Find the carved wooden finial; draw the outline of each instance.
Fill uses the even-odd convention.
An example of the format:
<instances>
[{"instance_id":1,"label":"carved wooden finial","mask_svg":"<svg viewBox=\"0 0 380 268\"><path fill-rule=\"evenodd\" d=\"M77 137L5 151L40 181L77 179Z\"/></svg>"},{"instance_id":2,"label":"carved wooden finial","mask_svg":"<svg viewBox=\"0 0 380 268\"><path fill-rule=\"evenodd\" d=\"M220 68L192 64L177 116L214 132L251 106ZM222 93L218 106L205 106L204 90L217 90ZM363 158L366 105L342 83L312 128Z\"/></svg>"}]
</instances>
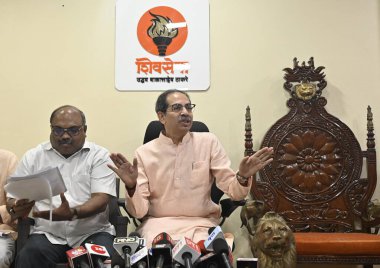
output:
<instances>
[{"instance_id":1,"label":"carved wooden finial","mask_svg":"<svg viewBox=\"0 0 380 268\"><path fill-rule=\"evenodd\" d=\"M371 109L371 108L368 104L367 111L367 148L370 149L374 149L375 147L375 140L374 136L373 115Z\"/></svg>"},{"instance_id":2,"label":"carved wooden finial","mask_svg":"<svg viewBox=\"0 0 380 268\"><path fill-rule=\"evenodd\" d=\"M253 154L253 149L252 136L251 117L250 108L248 105L246 109L245 119L246 123L245 124L245 149L244 156L249 156Z\"/></svg>"},{"instance_id":3,"label":"carved wooden finial","mask_svg":"<svg viewBox=\"0 0 380 268\"><path fill-rule=\"evenodd\" d=\"M285 79L284 88L286 90L290 93L292 97L296 99L300 99L306 102L310 102L312 99L316 99L320 97L322 93L322 90L326 87L327 83L325 79L325 75L322 71L326 68L322 66L315 68L314 62L314 58L312 56L307 62L303 61L300 66L297 58L293 58L293 68L284 68L285 73L284 78ZM302 86L302 88L298 87Z\"/></svg>"}]
</instances>

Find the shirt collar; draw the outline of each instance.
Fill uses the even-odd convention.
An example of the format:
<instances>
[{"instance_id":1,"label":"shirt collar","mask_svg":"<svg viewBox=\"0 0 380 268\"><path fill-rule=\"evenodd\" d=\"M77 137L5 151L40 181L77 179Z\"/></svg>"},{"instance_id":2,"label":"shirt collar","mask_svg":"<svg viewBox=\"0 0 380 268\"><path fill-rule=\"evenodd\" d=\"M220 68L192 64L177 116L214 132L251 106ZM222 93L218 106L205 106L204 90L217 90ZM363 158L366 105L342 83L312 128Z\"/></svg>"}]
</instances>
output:
<instances>
[{"instance_id":1,"label":"shirt collar","mask_svg":"<svg viewBox=\"0 0 380 268\"><path fill-rule=\"evenodd\" d=\"M173 144L173 143L172 139L166 136L161 132L163 131L161 131L159 136L158 139L162 142L166 144ZM179 143L181 144L185 144L189 142L191 138L191 132L189 132L183 137L182 142Z\"/></svg>"}]
</instances>

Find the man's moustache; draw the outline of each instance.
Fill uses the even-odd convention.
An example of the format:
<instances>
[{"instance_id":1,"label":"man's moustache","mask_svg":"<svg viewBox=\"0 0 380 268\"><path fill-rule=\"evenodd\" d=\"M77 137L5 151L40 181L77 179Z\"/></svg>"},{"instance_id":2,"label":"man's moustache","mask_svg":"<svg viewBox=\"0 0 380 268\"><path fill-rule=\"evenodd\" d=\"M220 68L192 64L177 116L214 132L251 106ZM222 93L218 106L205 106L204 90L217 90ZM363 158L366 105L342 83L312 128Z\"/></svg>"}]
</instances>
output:
<instances>
[{"instance_id":1,"label":"man's moustache","mask_svg":"<svg viewBox=\"0 0 380 268\"><path fill-rule=\"evenodd\" d=\"M187 116L181 116L179 119L180 122L187 122L191 121L191 118Z\"/></svg>"},{"instance_id":2,"label":"man's moustache","mask_svg":"<svg viewBox=\"0 0 380 268\"><path fill-rule=\"evenodd\" d=\"M62 145L71 144L71 140L63 140L58 142L60 143L58 144Z\"/></svg>"}]
</instances>

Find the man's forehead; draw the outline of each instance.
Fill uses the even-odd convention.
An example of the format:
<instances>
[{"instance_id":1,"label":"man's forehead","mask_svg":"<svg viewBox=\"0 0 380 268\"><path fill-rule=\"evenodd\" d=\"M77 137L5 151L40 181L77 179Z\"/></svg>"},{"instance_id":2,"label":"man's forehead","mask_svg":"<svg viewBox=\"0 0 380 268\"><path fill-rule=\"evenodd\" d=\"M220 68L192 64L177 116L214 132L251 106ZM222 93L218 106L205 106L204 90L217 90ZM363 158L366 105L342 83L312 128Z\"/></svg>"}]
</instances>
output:
<instances>
[{"instance_id":1,"label":"man's forehead","mask_svg":"<svg viewBox=\"0 0 380 268\"><path fill-rule=\"evenodd\" d=\"M168 101L170 101L174 102L179 100L183 100L187 102L190 102L189 98L184 94L180 92L175 92L170 94L169 94L167 98Z\"/></svg>"},{"instance_id":2,"label":"man's forehead","mask_svg":"<svg viewBox=\"0 0 380 268\"><path fill-rule=\"evenodd\" d=\"M53 118L53 122L55 120L73 120L77 119L82 120L80 112L78 110L71 108L64 108L56 112Z\"/></svg>"}]
</instances>

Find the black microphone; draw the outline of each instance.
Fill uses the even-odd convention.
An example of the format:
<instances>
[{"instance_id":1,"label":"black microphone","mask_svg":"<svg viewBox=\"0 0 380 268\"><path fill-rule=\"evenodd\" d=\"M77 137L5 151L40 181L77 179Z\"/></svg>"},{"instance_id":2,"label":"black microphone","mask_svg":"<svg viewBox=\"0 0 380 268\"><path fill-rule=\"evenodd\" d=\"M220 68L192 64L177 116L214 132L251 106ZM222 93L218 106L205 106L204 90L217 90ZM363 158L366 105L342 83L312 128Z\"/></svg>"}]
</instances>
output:
<instances>
[{"instance_id":1,"label":"black microphone","mask_svg":"<svg viewBox=\"0 0 380 268\"><path fill-rule=\"evenodd\" d=\"M206 249L204 244L205 240L201 240L197 242L197 244L200 250L201 254L201 256L203 256L209 253L209 252L211 252Z\"/></svg>"},{"instance_id":2,"label":"black microphone","mask_svg":"<svg viewBox=\"0 0 380 268\"><path fill-rule=\"evenodd\" d=\"M199 268L218 268L223 266L223 264L220 256L219 256L214 252L210 252L200 257L196 263L196 267Z\"/></svg>"},{"instance_id":3,"label":"black microphone","mask_svg":"<svg viewBox=\"0 0 380 268\"><path fill-rule=\"evenodd\" d=\"M85 243L85 247L87 250L88 254L90 258L91 263L94 268L104 268L104 262L107 258L111 257L110 256L106 248L106 247L99 245L87 243Z\"/></svg>"},{"instance_id":4,"label":"black microphone","mask_svg":"<svg viewBox=\"0 0 380 268\"><path fill-rule=\"evenodd\" d=\"M172 263L172 250L174 243L171 237L167 233L163 232L156 236L153 241L151 250L153 258L157 259L156 260L156 268L163 268L164 265L171 265Z\"/></svg>"},{"instance_id":5,"label":"black microphone","mask_svg":"<svg viewBox=\"0 0 380 268\"><path fill-rule=\"evenodd\" d=\"M69 265L70 268L90 268L90 262L87 250L82 246L80 246L67 251L66 252L66 253Z\"/></svg>"},{"instance_id":6,"label":"black microphone","mask_svg":"<svg viewBox=\"0 0 380 268\"><path fill-rule=\"evenodd\" d=\"M130 259L131 255L135 253L140 244L140 234L136 232L132 232L129 237L116 237L114 240L113 246L118 253L124 260L124 267L127 268L131 268L131 264Z\"/></svg>"},{"instance_id":7,"label":"black microphone","mask_svg":"<svg viewBox=\"0 0 380 268\"><path fill-rule=\"evenodd\" d=\"M219 238L224 239L224 234L220 226L215 226L217 227L213 227L209 228L208 232L209 234L208 238L205 240L204 245L206 249L206 250L211 251L213 250L213 246L212 246L215 240Z\"/></svg>"},{"instance_id":8,"label":"black microphone","mask_svg":"<svg viewBox=\"0 0 380 268\"><path fill-rule=\"evenodd\" d=\"M193 267L193 263L201 256L201 251L198 245L188 238L184 237L183 238L179 240L172 250L173 259L177 262L183 265L187 268L191 268Z\"/></svg>"},{"instance_id":9,"label":"black microphone","mask_svg":"<svg viewBox=\"0 0 380 268\"><path fill-rule=\"evenodd\" d=\"M228 268L232 268L228 255L229 255L229 247L227 243L224 239L220 238L218 238L214 240L212 246L213 244L213 249L216 254L221 256L225 267Z\"/></svg>"}]
</instances>

